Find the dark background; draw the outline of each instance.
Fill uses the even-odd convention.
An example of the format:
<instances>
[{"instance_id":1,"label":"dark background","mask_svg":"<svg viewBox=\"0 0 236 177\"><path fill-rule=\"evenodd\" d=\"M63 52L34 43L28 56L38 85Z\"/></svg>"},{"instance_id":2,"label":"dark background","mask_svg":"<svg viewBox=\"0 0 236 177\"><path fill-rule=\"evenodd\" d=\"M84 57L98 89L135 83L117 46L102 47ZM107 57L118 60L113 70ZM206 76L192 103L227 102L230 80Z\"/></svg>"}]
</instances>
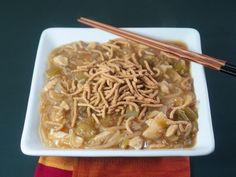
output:
<instances>
[{"instance_id":1,"label":"dark background","mask_svg":"<svg viewBox=\"0 0 236 177\"><path fill-rule=\"evenodd\" d=\"M41 1L31 0L26 1L0 0L0 7L0 103L0 133L1 137L0 150L1 155L0 166L0 177L17 177L15 176L27 177L33 176L38 157L24 156L20 149L20 142L30 87L35 57L40 35L43 30L50 27L80 27L83 25L76 23L76 18L82 16L94 19L117 26L126 27L188 27L195 28L200 32L201 36L203 52L210 55L227 60L236 64L236 52L235 48L236 44L236 3L232 1L194 0L196 1L184 0L171 1L163 0L159 1L149 0L138 1L118 0L117 1L101 0L94 1L90 0L39 0ZM236 127L235 107L236 103L236 78L206 69L206 73L208 85L216 145L215 152L207 156L191 158L191 167L192 177L209 177L236 176L235 166L236 160L236 135L235 131Z\"/></svg>"}]
</instances>

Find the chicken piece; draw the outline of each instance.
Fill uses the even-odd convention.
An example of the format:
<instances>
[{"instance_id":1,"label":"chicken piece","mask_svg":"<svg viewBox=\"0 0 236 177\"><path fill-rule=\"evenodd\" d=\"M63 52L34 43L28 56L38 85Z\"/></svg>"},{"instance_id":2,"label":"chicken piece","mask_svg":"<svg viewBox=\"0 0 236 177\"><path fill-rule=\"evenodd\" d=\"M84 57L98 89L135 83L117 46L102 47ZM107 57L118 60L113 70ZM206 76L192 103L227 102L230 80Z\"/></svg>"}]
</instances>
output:
<instances>
[{"instance_id":1,"label":"chicken piece","mask_svg":"<svg viewBox=\"0 0 236 177\"><path fill-rule=\"evenodd\" d=\"M56 131L52 129L51 129L49 134L49 138L53 140L54 139L62 139L67 137L68 135L68 134L62 131Z\"/></svg>"},{"instance_id":2,"label":"chicken piece","mask_svg":"<svg viewBox=\"0 0 236 177\"><path fill-rule=\"evenodd\" d=\"M130 140L129 141L129 146L134 148L135 149L142 149L143 148L144 140L139 136L137 136L135 137Z\"/></svg>"},{"instance_id":3,"label":"chicken piece","mask_svg":"<svg viewBox=\"0 0 236 177\"><path fill-rule=\"evenodd\" d=\"M161 137L163 133L163 132L167 126L167 123L168 121L165 115L161 112L155 117L155 118L147 120L145 123L149 126L143 133L142 135L146 138L151 139L157 139Z\"/></svg>"},{"instance_id":4,"label":"chicken piece","mask_svg":"<svg viewBox=\"0 0 236 177\"><path fill-rule=\"evenodd\" d=\"M99 149L110 148L116 146L120 143L120 132L119 130L117 131L110 136L106 138L106 140L102 143L104 144L99 145L91 146L92 148Z\"/></svg>"},{"instance_id":5,"label":"chicken piece","mask_svg":"<svg viewBox=\"0 0 236 177\"><path fill-rule=\"evenodd\" d=\"M49 138L54 141L55 145L59 145L59 144L68 146L69 145L74 148L78 148L82 146L84 139L80 137L75 135L75 134L72 129L71 131L70 129L69 134L62 131L57 131L51 130L49 134Z\"/></svg>"},{"instance_id":6,"label":"chicken piece","mask_svg":"<svg viewBox=\"0 0 236 177\"><path fill-rule=\"evenodd\" d=\"M173 142L177 141L179 138L179 136L175 135L171 135L173 136L168 137L168 141Z\"/></svg>"},{"instance_id":7,"label":"chicken piece","mask_svg":"<svg viewBox=\"0 0 236 177\"><path fill-rule=\"evenodd\" d=\"M97 135L93 138L91 139L89 143L92 145L100 145L101 144L111 136L113 132L109 131L105 131Z\"/></svg>"},{"instance_id":8,"label":"chicken piece","mask_svg":"<svg viewBox=\"0 0 236 177\"><path fill-rule=\"evenodd\" d=\"M82 146L80 145L82 145L84 140L82 140L84 139L80 137L75 134L73 130L70 130L69 133L70 141L69 141L71 146L75 148L78 148Z\"/></svg>"},{"instance_id":9,"label":"chicken piece","mask_svg":"<svg viewBox=\"0 0 236 177\"><path fill-rule=\"evenodd\" d=\"M184 136L186 137L189 136L192 130L192 124L190 123L188 124L187 124L185 129L186 131Z\"/></svg>"},{"instance_id":10,"label":"chicken piece","mask_svg":"<svg viewBox=\"0 0 236 177\"><path fill-rule=\"evenodd\" d=\"M171 137L172 136L176 133L178 129L178 125L170 125L167 129L165 136L167 137Z\"/></svg>"},{"instance_id":11,"label":"chicken piece","mask_svg":"<svg viewBox=\"0 0 236 177\"><path fill-rule=\"evenodd\" d=\"M76 148L82 147L80 146L82 145L84 140L82 140L84 139L78 136L75 136L75 137L71 139L71 145Z\"/></svg>"},{"instance_id":12,"label":"chicken piece","mask_svg":"<svg viewBox=\"0 0 236 177\"><path fill-rule=\"evenodd\" d=\"M64 66L63 67L68 65L68 58L61 55L59 55L55 57L54 56L53 60L55 63L56 64L60 66Z\"/></svg>"},{"instance_id":13,"label":"chicken piece","mask_svg":"<svg viewBox=\"0 0 236 177\"><path fill-rule=\"evenodd\" d=\"M61 122L61 121L64 117L64 110L60 107L54 107L48 114L48 116L49 120L57 122Z\"/></svg>"},{"instance_id":14,"label":"chicken piece","mask_svg":"<svg viewBox=\"0 0 236 177\"><path fill-rule=\"evenodd\" d=\"M163 81L159 84L161 92L166 93L164 94L169 94L170 93L169 86L168 88L169 83L165 81Z\"/></svg>"}]
</instances>

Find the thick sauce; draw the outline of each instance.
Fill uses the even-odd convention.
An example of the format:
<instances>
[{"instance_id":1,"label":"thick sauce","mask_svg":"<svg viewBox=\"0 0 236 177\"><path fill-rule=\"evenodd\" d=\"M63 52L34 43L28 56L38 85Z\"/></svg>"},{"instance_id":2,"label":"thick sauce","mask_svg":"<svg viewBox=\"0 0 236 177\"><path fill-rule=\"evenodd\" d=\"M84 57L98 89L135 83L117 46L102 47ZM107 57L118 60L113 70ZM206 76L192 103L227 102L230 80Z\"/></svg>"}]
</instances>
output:
<instances>
[{"instance_id":1,"label":"thick sauce","mask_svg":"<svg viewBox=\"0 0 236 177\"><path fill-rule=\"evenodd\" d=\"M198 129L197 123L196 102L195 96L193 88L189 62L175 56L159 51L154 51L150 48L139 44L121 39L116 39L103 44L93 43L76 42L62 46L53 50L50 54L48 60L48 69L46 73L45 85L42 91L41 98L40 112L41 118L40 133L43 142L47 147L66 148L92 148L96 149L107 148L140 149L181 148L191 147L194 145ZM181 42L173 42L167 41L182 48L186 48L185 44Z\"/></svg>"}]
</instances>

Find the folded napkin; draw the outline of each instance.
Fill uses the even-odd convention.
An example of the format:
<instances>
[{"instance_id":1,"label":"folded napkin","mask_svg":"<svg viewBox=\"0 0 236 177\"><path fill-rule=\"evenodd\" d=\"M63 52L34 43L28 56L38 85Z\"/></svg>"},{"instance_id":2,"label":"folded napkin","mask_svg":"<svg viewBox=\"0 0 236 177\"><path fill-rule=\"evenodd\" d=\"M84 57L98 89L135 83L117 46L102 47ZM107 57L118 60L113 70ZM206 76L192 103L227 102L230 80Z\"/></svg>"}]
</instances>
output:
<instances>
[{"instance_id":1,"label":"folded napkin","mask_svg":"<svg viewBox=\"0 0 236 177\"><path fill-rule=\"evenodd\" d=\"M38 165L37 165L34 177L190 177L190 166L189 157L162 157L126 158L115 157L107 158L90 158L58 157L40 157Z\"/></svg>"}]
</instances>

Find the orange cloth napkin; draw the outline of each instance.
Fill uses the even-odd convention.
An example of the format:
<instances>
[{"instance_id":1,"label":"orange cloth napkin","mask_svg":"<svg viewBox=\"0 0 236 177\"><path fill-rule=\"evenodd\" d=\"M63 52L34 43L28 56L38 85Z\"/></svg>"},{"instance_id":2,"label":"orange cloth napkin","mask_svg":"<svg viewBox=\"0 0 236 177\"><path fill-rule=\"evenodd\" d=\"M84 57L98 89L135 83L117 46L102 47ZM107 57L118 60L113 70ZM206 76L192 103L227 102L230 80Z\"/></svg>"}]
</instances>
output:
<instances>
[{"instance_id":1,"label":"orange cloth napkin","mask_svg":"<svg viewBox=\"0 0 236 177\"><path fill-rule=\"evenodd\" d=\"M103 158L90 158L86 157L84 158L62 157L40 157L39 162L36 168L35 177L190 177L190 164L189 157L143 157L134 158L136 157L128 158L115 157Z\"/></svg>"}]
</instances>

